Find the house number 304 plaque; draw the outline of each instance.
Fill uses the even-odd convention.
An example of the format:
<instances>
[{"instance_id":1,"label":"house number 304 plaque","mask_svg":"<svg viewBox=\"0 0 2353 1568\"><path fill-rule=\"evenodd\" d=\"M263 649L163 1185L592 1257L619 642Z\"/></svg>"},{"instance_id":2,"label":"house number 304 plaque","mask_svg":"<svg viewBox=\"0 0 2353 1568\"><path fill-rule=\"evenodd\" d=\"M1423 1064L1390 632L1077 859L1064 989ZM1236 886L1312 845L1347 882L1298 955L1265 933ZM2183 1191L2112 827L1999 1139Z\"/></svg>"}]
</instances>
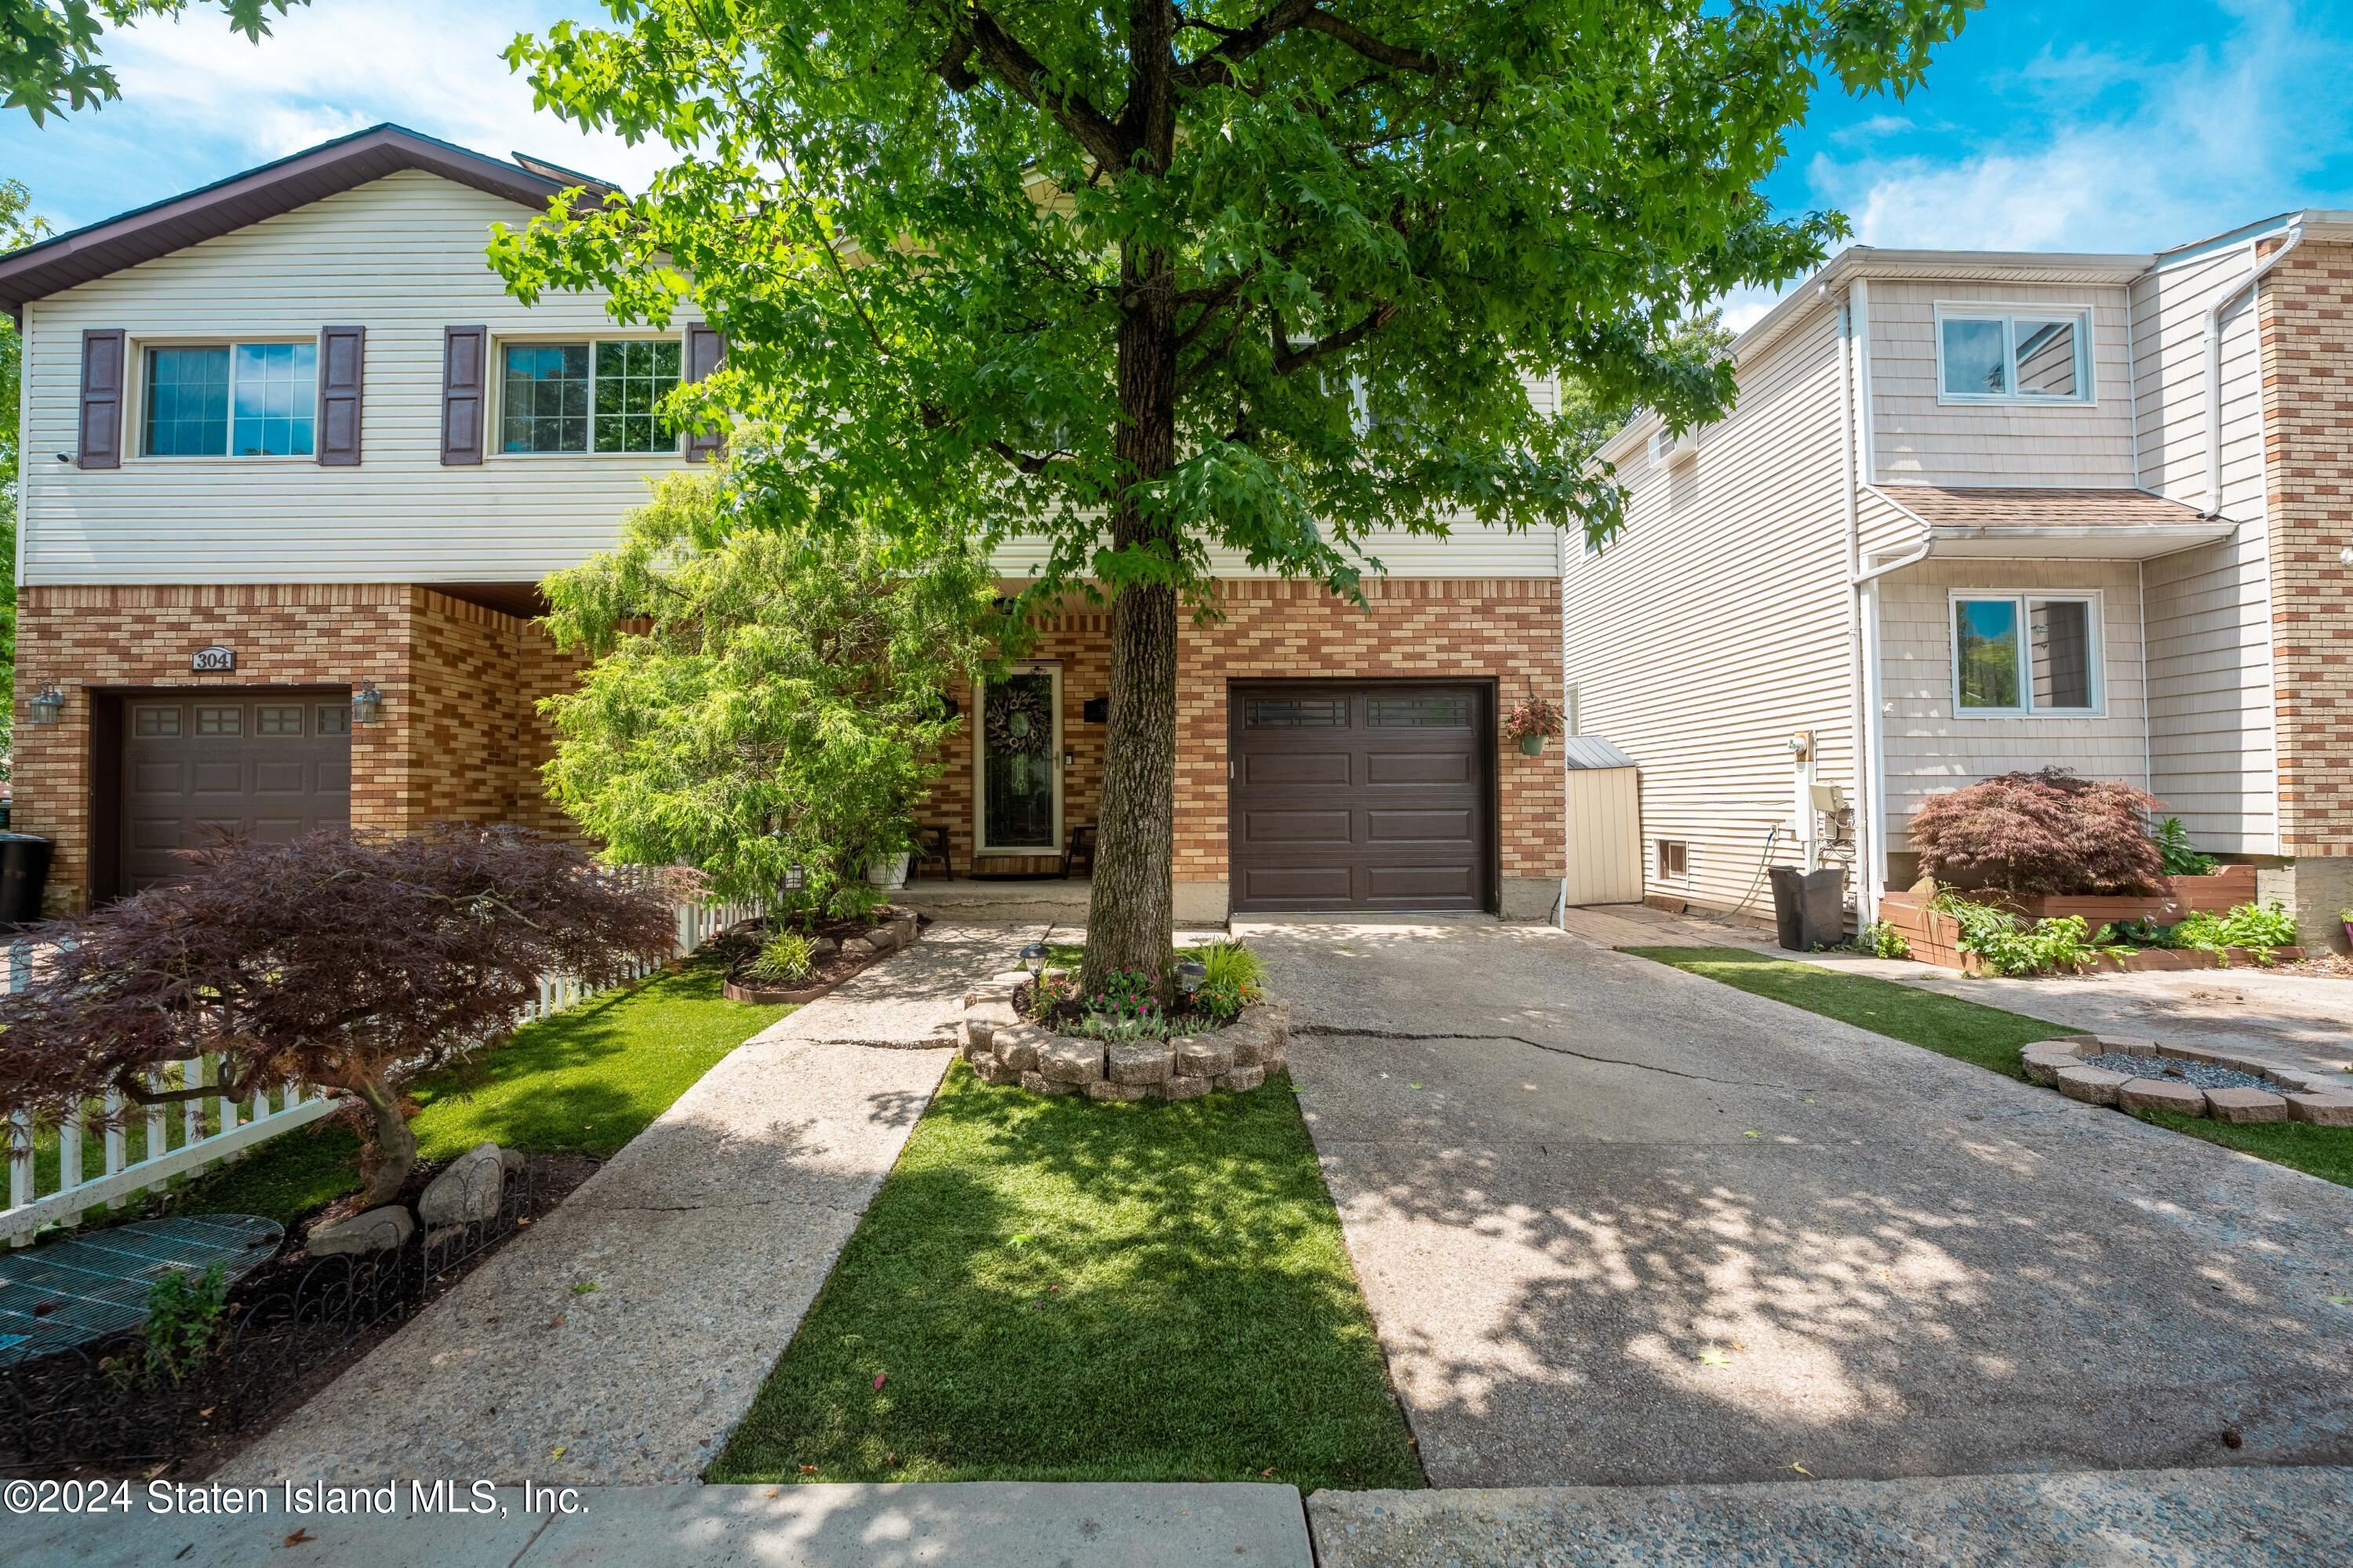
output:
<instances>
[{"instance_id":1,"label":"house number 304 plaque","mask_svg":"<svg viewBox=\"0 0 2353 1568\"><path fill-rule=\"evenodd\" d=\"M222 645L212 645L196 651L191 657L191 671L198 673L235 672L237 666L237 656L234 650Z\"/></svg>"}]
</instances>

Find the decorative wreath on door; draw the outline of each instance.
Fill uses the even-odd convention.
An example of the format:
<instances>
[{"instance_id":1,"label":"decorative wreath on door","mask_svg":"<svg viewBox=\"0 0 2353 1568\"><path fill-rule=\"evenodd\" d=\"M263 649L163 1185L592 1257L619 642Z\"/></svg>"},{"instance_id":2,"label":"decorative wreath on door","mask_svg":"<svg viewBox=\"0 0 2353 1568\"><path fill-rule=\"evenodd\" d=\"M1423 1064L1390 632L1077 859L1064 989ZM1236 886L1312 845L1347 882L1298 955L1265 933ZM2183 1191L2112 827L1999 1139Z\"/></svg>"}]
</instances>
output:
<instances>
[{"instance_id":1,"label":"decorative wreath on door","mask_svg":"<svg viewBox=\"0 0 2353 1568\"><path fill-rule=\"evenodd\" d=\"M1050 747L1053 728L1047 698L1035 685L1008 683L990 689L987 698L986 732L990 747L1001 755L1043 756Z\"/></svg>"}]
</instances>

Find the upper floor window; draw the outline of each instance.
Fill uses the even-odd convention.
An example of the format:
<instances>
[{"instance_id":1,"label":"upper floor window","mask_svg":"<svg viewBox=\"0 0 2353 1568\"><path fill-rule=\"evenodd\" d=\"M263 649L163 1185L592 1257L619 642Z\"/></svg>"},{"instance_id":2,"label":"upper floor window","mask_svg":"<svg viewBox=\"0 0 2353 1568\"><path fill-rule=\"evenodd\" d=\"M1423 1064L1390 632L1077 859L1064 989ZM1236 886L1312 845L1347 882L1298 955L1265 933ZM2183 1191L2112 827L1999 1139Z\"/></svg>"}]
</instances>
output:
<instances>
[{"instance_id":1,"label":"upper floor window","mask_svg":"<svg viewBox=\"0 0 2353 1568\"><path fill-rule=\"evenodd\" d=\"M150 456L311 456L317 402L315 342L150 347L145 355L143 454Z\"/></svg>"},{"instance_id":2,"label":"upper floor window","mask_svg":"<svg viewBox=\"0 0 2353 1568\"><path fill-rule=\"evenodd\" d=\"M1953 595L1954 670L1957 714L1975 716L2083 715L2098 713L2102 699L2099 679L2098 601L2095 596L1968 594Z\"/></svg>"},{"instance_id":3,"label":"upper floor window","mask_svg":"<svg viewBox=\"0 0 2353 1568\"><path fill-rule=\"evenodd\" d=\"M1938 317L1939 397L1944 400L2024 402L2089 402L2093 395L2089 354L2090 324L2087 314L1983 314L1940 312Z\"/></svg>"},{"instance_id":4,"label":"upper floor window","mask_svg":"<svg viewBox=\"0 0 2353 1568\"><path fill-rule=\"evenodd\" d=\"M657 411L659 402L679 384L681 344L675 339L609 340L566 344L508 344L501 350L501 450L511 453L659 452L675 450L678 433Z\"/></svg>"}]
</instances>

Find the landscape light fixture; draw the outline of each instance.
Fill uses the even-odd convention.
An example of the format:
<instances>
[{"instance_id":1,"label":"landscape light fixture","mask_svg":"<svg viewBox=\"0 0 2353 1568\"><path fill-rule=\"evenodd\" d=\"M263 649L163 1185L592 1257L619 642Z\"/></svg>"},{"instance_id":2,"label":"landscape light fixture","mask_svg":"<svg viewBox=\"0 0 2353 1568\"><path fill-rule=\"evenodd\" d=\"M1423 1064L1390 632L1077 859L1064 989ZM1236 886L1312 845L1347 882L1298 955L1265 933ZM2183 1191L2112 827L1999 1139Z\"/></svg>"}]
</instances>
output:
<instances>
[{"instance_id":1,"label":"landscape light fixture","mask_svg":"<svg viewBox=\"0 0 2353 1568\"><path fill-rule=\"evenodd\" d=\"M783 890L788 893L801 892L806 886L806 874L804 865L796 863L789 865L785 873L782 885Z\"/></svg>"},{"instance_id":2,"label":"landscape light fixture","mask_svg":"<svg viewBox=\"0 0 2353 1568\"><path fill-rule=\"evenodd\" d=\"M1176 965L1176 975L1180 993L1189 1001L1196 996L1208 976L1207 965L1198 960L1186 960Z\"/></svg>"},{"instance_id":3,"label":"landscape light fixture","mask_svg":"<svg viewBox=\"0 0 2353 1568\"><path fill-rule=\"evenodd\" d=\"M1023 968L1034 978L1039 974L1050 954L1048 946L1039 942L1033 942L1021 948L1020 961Z\"/></svg>"}]
</instances>

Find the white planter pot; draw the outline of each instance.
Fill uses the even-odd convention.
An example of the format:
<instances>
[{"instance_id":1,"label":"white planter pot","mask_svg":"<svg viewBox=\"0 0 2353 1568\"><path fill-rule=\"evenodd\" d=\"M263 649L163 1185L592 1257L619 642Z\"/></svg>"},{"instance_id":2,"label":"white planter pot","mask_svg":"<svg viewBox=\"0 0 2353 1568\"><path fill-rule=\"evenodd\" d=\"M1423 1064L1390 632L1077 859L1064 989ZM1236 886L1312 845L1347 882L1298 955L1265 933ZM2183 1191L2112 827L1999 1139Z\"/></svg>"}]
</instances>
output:
<instances>
[{"instance_id":1,"label":"white planter pot","mask_svg":"<svg viewBox=\"0 0 2353 1568\"><path fill-rule=\"evenodd\" d=\"M870 862L867 870L867 879L873 885L887 890L898 890L905 886L912 861L912 853L902 853L892 859Z\"/></svg>"}]
</instances>

